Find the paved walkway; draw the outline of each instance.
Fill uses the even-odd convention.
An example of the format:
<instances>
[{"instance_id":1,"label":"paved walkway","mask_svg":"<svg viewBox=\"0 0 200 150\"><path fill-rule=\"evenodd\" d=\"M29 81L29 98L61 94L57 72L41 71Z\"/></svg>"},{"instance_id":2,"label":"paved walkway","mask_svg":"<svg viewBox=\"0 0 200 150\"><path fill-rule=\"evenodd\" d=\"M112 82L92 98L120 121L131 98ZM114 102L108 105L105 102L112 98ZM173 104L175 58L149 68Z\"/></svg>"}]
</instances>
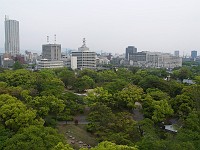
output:
<instances>
[{"instance_id":1,"label":"paved walkway","mask_svg":"<svg viewBox=\"0 0 200 150\"><path fill-rule=\"evenodd\" d=\"M133 119L136 121L140 121L144 119L144 116L141 112L140 113L141 109L135 108L133 111Z\"/></svg>"},{"instance_id":2,"label":"paved walkway","mask_svg":"<svg viewBox=\"0 0 200 150\"><path fill-rule=\"evenodd\" d=\"M75 122L73 121L58 121L58 125L67 125L65 124L75 125ZM78 124L81 125L86 125L90 122L86 121L79 121Z\"/></svg>"}]
</instances>

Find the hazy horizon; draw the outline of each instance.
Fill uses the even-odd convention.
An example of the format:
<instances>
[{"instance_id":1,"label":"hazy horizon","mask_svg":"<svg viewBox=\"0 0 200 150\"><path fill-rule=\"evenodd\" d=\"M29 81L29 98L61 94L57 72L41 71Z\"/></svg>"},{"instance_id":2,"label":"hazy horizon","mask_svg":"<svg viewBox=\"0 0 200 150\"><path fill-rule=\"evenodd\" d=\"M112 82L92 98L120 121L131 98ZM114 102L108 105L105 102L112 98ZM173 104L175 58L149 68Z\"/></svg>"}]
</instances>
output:
<instances>
[{"instance_id":1,"label":"hazy horizon","mask_svg":"<svg viewBox=\"0 0 200 150\"><path fill-rule=\"evenodd\" d=\"M76 49L82 45L82 38L86 38L87 45L91 51L99 51L117 53L124 53L127 46L132 45L138 48L138 51L146 50L151 51L156 51L172 53L176 50L179 50L181 55L185 54L190 55L190 50L195 50L200 51L200 28L200 17L198 16L200 13L199 7L200 5L200 1L196 0L151 0L147 1L143 0L89 0L85 1L81 0L28 0L18 0L17 2L14 0L1 0L0 10L0 48L4 48L4 23L5 15L8 15L10 19L17 20L20 22L20 50L32 50L36 52L41 52L42 44L46 44L46 36L50 36L50 42L54 43L54 34L57 34L57 43L62 44L62 48L69 48Z\"/></svg>"}]
</instances>

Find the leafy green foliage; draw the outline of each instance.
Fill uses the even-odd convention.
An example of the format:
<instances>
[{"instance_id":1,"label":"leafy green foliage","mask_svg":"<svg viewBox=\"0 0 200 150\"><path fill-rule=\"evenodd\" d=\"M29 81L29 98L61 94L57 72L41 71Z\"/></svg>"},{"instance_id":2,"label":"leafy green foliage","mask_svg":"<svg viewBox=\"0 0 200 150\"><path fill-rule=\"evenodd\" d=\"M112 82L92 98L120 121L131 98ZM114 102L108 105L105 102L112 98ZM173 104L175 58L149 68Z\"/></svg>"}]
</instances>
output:
<instances>
[{"instance_id":1,"label":"leafy green foliage","mask_svg":"<svg viewBox=\"0 0 200 150\"><path fill-rule=\"evenodd\" d=\"M103 132L106 128L107 127L109 126L109 123L112 117L112 120L115 116L112 112L112 110L108 107L105 105L101 103L94 103L91 108L91 112L88 117L88 119L90 122L88 126L88 130L93 133L99 131Z\"/></svg>"},{"instance_id":2,"label":"leafy green foliage","mask_svg":"<svg viewBox=\"0 0 200 150\"><path fill-rule=\"evenodd\" d=\"M4 124L4 126L12 130L16 131L21 128L23 127L27 127L30 125L39 124L43 124L43 121L41 120L37 120L36 117L36 111L31 109L27 109L27 107L20 101L16 99L16 98L6 94L2 94L4 95L0 95L0 119Z\"/></svg>"},{"instance_id":3,"label":"leafy green foliage","mask_svg":"<svg viewBox=\"0 0 200 150\"><path fill-rule=\"evenodd\" d=\"M23 67L23 65L18 61L16 61L13 65L13 70L16 70L24 68Z\"/></svg>"},{"instance_id":4,"label":"leafy green foliage","mask_svg":"<svg viewBox=\"0 0 200 150\"><path fill-rule=\"evenodd\" d=\"M190 112L192 112L192 111L194 107L194 103L192 99L190 97L183 94L181 95L177 95L172 101L171 99L171 104L174 111L179 117L183 117L183 118L187 117Z\"/></svg>"},{"instance_id":5,"label":"leafy green foliage","mask_svg":"<svg viewBox=\"0 0 200 150\"><path fill-rule=\"evenodd\" d=\"M129 84L126 80L122 79L118 79L112 82L105 83L103 86L104 89L108 91L108 92L112 94L117 93L117 92L122 90L124 88Z\"/></svg>"},{"instance_id":6,"label":"leafy green foliage","mask_svg":"<svg viewBox=\"0 0 200 150\"><path fill-rule=\"evenodd\" d=\"M25 88L35 87L34 86L34 84L36 80L36 74L30 71L24 69L20 69L15 71L8 70L4 72L4 73L0 75L0 81L6 82L9 86L21 86Z\"/></svg>"},{"instance_id":7,"label":"leafy green foliage","mask_svg":"<svg viewBox=\"0 0 200 150\"><path fill-rule=\"evenodd\" d=\"M36 81L35 84L37 89L40 94L40 95L44 96L53 95L57 97L59 97L64 91L64 83L59 79L58 79L53 71L54 70L46 70L44 69L37 73Z\"/></svg>"},{"instance_id":8,"label":"leafy green foliage","mask_svg":"<svg viewBox=\"0 0 200 150\"><path fill-rule=\"evenodd\" d=\"M121 145L117 145L113 143L106 141L105 142L101 142L99 145L94 148L91 148L91 150L138 150L136 146L131 146ZM82 150L87 150L83 148L84 149L79 149Z\"/></svg>"},{"instance_id":9,"label":"leafy green foliage","mask_svg":"<svg viewBox=\"0 0 200 150\"><path fill-rule=\"evenodd\" d=\"M99 82L103 83L106 82L111 82L116 79L117 79L117 74L112 70L105 70L107 71L99 72L98 76L99 74Z\"/></svg>"},{"instance_id":10,"label":"leafy green foliage","mask_svg":"<svg viewBox=\"0 0 200 150\"><path fill-rule=\"evenodd\" d=\"M148 75L152 75L157 76L161 78L166 78L167 77L169 73L167 73L166 69L162 68L163 69L159 69L151 68L152 69L147 69L147 71Z\"/></svg>"},{"instance_id":11,"label":"leafy green foliage","mask_svg":"<svg viewBox=\"0 0 200 150\"><path fill-rule=\"evenodd\" d=\"M173 73L173 76L176 78L181 79L179 80L183 81L183 79L187 79L192 77L192 73L189 68L185 67L180 68L179 70L175 70Z\"/></svg>"},{"instance_id":12,"label":"leafy green foliage","mask_svg":"<svg viewBox=\"0 0 200 150\"><path fill-rule=\"evenodd\" d=\"M61 113L64 109L65 108L65 104L64 104L63 100L60 100L54 96L44 96L40 97L36 97L29 102L28 105L32 107L33 109L37 110L38 116L39 116L43 117L48 115L49 113L53 114L57 114Z\"/></svg>"},{"instance_id":13,"label":"leafy green foliage","mask_svg":"<svg viewBox=\"0 0 200 150\"><path fill-rule=\"evenodd\" d=\"M185 95L190 97L190 99L192 99L194 103L195 108L199 111L200 111L200 85L198 85L194 84L196 85L186 86L187 87L183 88L182 93Z\"/></svg>"},{"instance_id":14,"label":"leafy green foliage","mask_svg":"<svg viewBox=\"0 0 200 150\"><path fill-rule=\"evenodd\" d=\"M120 91L114 95L115 104L117 107L118 108L124 108L133 109L135 105L135 102L140 101L141 101L143 93L143 89L133 85L129 85L126 87L121 91Z\"/></svg>"},{"instance_id":15,"label":"leafy green foliage","mask_svg":"<svg viewBox=\"0 0 200 150\"><path fill-rule=\"evenodd\" d=\"M55 72L57 75L65 85L65 87L69 88L70 90L74 84L74 83L76 80L75 73L72 71L66 68L58 68L60 69L55 69Z\"/></svg>"},{"instance_id":16,"label":"leafy green foliage","mask_svg":"<svg viewBox=\"0 0 200 150\"><path fill-rule=\"evenodd\" d=\"M135 122L132 118L132 116L130 113L124 112L120 112L116 114L113 113L111 109L107 106L101 103L94 103L91 108L91 112L88 117L88 119L90 122L87 127L88 131L93 133L94 134L98 137L99 141L103 141L107 140L119 144L131 145L133 140L138 138L136 132L137 134L137 131L135 127L136 123Z\"/></svg>"},{"instance_id":17,"label":"leafy green foliage","mask_svg":"<svg viewBox=\"0 0 200 150\"><path fill-rule=\"evenodd\" d=\"M158 89L149 89L151 88L147 89L147 93L155 100L158 101L164 99L169 100L170 98L168 94Z\"/></svg>"},{"instance_id":18,"label":"leafy green foliage","mask_svg":"<svg viewBox=\"0 0 200 150\"><path fill-rule=\"evenodd\" d=\"M85 100L87 104L88 103L89 105L94 103L96 102L100 102L107 105L108 106L113 106L114 104L112 96L112 94L111 94L106 90L101 87L97 87L99 88L96 88L93 90L87 93L89 94L84 98L84 102Z\"/></svg>"},{"instance_id":19,"label":"leafy green foliage","mask_svg":"<svg viewBox=\"0 0 200 150\"><path fill-rule=\"evenodd\" d=\"M149 88L157 88L164 91L168 91L168 85L167 81L164 80L159 78L159 77L151 75L147 75L149 76L145 76L139 83L139 86L143 88L145 90L147 90Z\"/></svg>"},{"instance_id":20,"label":"leafy green foliage","mask_svg":"<svg viewBox=\"0 0 200 150\"><path fill-rule=\"evenodd\" d=\"M162 142L171 150L172 149L176 149L180 150L184 149L189 150L195 150L200 148L200 133L199 135L200 129L200 119L199 112L195 111L192 111L187 117L184 121L184 125L182 127L178 132L176 136L169 138L165 141Z\"/></svg>"},{"instance_id":21,"label":"leafy green foliage","mask_svg":"<svg viewBox=\"0 0 200 150\"><path fill-rule=\"evenodd\" d=\"M76 115L74 114L81 112L84 106L83 98L82 97L75 94L71 92L65 92L65 94L62 94L61 98L64 102L66 106L65 109L69 110L72 115ZM70 111L71 110L73 111Z\"/></svg>"},{"instance_id":22,"label":"leafy green foliage","mask_svg":"<svg viewBox=\"0 0 200 150\"><path fill-rule=\"evenodd\" d=\"M160 122L163 121L164 118L165 120L166 116L169 116L173 114L173 110L169 104L168 104L167 100L161 100L159 101L153 101L152 106L153 104L154 109L153 116L152 115L152 120L156 122Z\"/></svg>"},{"instance_id":23,"label":"leafy green foliage","mask_svg":"<svg viewBox=\"0 0 200 150\"><path fill-rule=\"evenodd\" d=\"M143 101L143 107L144 115L149 118L150 118L155 122L159 122L163 121L166 117L171 116L173 113L173 109L172 109L170 104L169 104L167 99L169 98L165 96L166 97L159 97L164 94L164 93L157 91L157 92L162 95L156 95L154 91L153 94L154 98L153 97L149 94L147 94ZM154 100L155 97L155 96L156 96L156 100L155 98Z\"/></svg>"},{"instance_id":24,"label":"leafy green foliage","mask_svg":"<svg viewBox=\"0 0 200 150\"><path fill-rule=\"evenodd\" d=\"M56 146L59 142L63 142L64 140L64 138L60 135L59 135L55 129L49 127L35 126L29 126L29 127L22 129L16 134L11 138L6 140L4 147L5 150L9 150L13 149L18 150L24 149L22 150L28 150L32 149L34 150L38 149L45 150L49 150Z\"/></svg>"},{"instance_id":25,"label":"leafy green foliage","mask_svg":"<svg viewBox=\"0 0 200 150\"><path fill-rule=\"evenodd\" d=\"M130 82L132 79L132 74L133 76L132 72L127 69L123 68L118 68L120 69L117 69L116 73L119 79L122 79L128 82Z\"/></svg>"},{"instance_id":26,"label":"leafy green foliage","mask_svg":"<svg viewBox=\"0 0 200 150\"><path fill-rule=\"evenodd\" d=\"M87 76L91 78L91 80L92 78L94 82L98 82L99 81L99 77L97 72L95 70L87 69L86 68L78 72L78 77L81 78L84 76Z\"/></svg>"},{"instance_id":27,"label":"leafy green foliage","mask_svg":"<svg viewBox=\"0 0 200 150\"><path fill-rule=\"evenodd\" d=\"M200 149L200 123L199 119L200 105L200 91L199 80L200 70L198 66L189 66L174 70L170 80L163 80L170 74L164 69L145 69L133 68L130 70L123 68L100 71L86 69L73 71L66 68L52 69L46 69L35 72L22 69L12 70L2 70L0 74L0 145L0 149L72 149L69 145L64 143L62 137L59 136L56 131L51 128L44 127L43 124L46 126L56 127L57 120L70 120L78 113L83 112L85 106L90 107L88 118L89 123L86 129L90 132L100 141L110 141L91 149L128 149L136 148L135 144L141 149L170 149ZM163 121L168 122L175 117L179 120L177 124L181 126L176 134L166 133L159 123ZM193 78L194 77L196 84L192 85L184 84L173 79ZM96 88L89 91L85 97L79 96L74 91L82 92L92 88ZM146 117L141 121L133 120L133 116L139 115L135 111ZM135 102L140 102L141 108L135 107ZM73 90L73 92L68 91Z\"/></svg>"},{"instance_id":28,"label":"leafy green foliage","mask_svg":"<svg viewBox=\"0 0 200 150\"><path fill-rule=\"evenodd\" d=\"M74 84L73 89L74 87L75 91L79 92L83 92L87 89L94 88L95 82L94 83L93 79L86 75L85 75L82 77L77 79L75 83Z\"/></svg>"},{"instance_id":29,"label":"leafy green foliage","mask_svg":"<svg viewBox=\"0 0 200 150\"><path fill-rule=\"evenodd\" d=\"M71 148L69 144L65 144L65 145L61 142L60 142L51 150L73 150L73 148Z\"/></svg>"},{"instance_id":30,"label":"leafy green foliage","mask_svg":"<svg viewBox=\"0 0 200 150\"><path fill-rule=\"evenodd\" d=\"M5 141L11 137L13 133L8 129L7 129L2 125L0 123L0 149L3 149L5 142Z\"/></svg>"}]
</instances>

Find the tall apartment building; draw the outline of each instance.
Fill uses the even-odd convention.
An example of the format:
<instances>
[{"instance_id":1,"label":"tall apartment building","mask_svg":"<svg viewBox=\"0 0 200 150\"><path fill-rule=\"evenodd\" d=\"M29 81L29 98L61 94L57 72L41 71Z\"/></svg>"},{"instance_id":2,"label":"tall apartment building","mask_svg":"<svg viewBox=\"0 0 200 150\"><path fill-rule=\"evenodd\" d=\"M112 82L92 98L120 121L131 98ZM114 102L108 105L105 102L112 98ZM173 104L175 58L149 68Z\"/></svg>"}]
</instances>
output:
<instances>
[{"instance_id":1,"label":"tall apartment building","mask_svg":"<svg viewBox=\"0 0 200 150\"><path fill-rule=\"evenodd\" d=\"M129 55L132 55L133 53L137 53L137 48L136 48L133 46L129 46L126 48L126 52L125 57L128 61L129 59Z\"/></svg>"},{"instance_id":2,"label":"tall apartment building","mask_svg":"<svg viewBox=\"0 0 200 150\"><path fill-rule=\"evenodd\" d=\"M61 60L61 44L45 44L43 45L42 46L42 58L45 59L51 60L53 61L57 60Z\"/></svg>"},{"instance_id":3,"label":"tall apartment building","mask_svg":"<svg viewBox=\"0 0 200 150\"><path fill-rule=\"evenodd\" d=\"M90 48L86 47L86 42L84 37L83 41L83 45L79 48L78 47L78 51L73 51L71 55L72 58L73 56L73 60L76 56L77 58L77 67L78 69L82 69L86 68L95 69L96 67L96 53L94 52L89 51L89 49Z\"/></svg>"},{"instance_id":4,"label":"tall apartment building","mask_svg":"<svg viewBox=\"0 0 200 150\"><path fill-rule=\"evenodd\" d=\"M20 49L19 34L19 21L13 20L11 20L6 17L5 18L5 23L4 21L5 25L5 53L10 54L13 56L15 56L19 54L20 53Z\"/></svg>"}]
</instances>

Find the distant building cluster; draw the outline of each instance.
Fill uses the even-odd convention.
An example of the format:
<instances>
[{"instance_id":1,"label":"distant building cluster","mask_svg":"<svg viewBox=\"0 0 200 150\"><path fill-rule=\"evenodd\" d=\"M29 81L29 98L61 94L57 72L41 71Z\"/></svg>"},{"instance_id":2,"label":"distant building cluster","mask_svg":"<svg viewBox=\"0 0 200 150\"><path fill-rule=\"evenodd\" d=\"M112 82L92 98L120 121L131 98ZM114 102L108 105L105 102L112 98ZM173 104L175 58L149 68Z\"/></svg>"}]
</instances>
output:
<instances>
[{"instance_id":1,"label":"distant building cluster","mask_svg":"<svg viewBox=\"0 0 200 150\"><path fill-rule=\"evenodd\" d=\"M121 55L116 57L111 60L111 64L129 66L139 67L148 68L167 68L171 69L177 67L181 67L182 65L182 59L183 58L179 57L179 51L175 51L173 55L169 53L156 52L144 51L138 52L136 47L132 46L128 46L125 51L125 56Z\"/></svg>"},{"instance_id":2,"label":"distant building cluster","mask_svg":"<svg viewBox=\"0 0 200 150\"><path fill-rule=\"evenodd\" d=\"M196 50L191 51L191 57L181 57L178 50L174 51L174 55L167 53L144 51L138 52L138 49L134 46L128 46L125 50L125 54L117 54L113 55L110 53L102 52L98 54L94 51L90 51L86 45L86 41L84 37L82 46L77 49L79 50L68 50L66 53L62 52L61 44L56 44L56 34L55 37L55 41L53 44L49 43L49 38L47 35L47 44L42 44L42 52L40 56L36 53L32 53L30 50L26 50L23 56L20 52L19 26L19 21L15 20L10 20L6 15L5 20L5 53L0 54L0 67L11 68L16 61L18 61L23 64L27 64L32 67L29 68L32 69L57 68L64 67L68 67L74 70L77 69L82 69L86 68L95 69L104 67L109 65L118 66L131 66L147 68L173 68L182 66L182 62L191 61L199 61L200 63L200 58L197 54Z\"/></svg>"},{"instance_id":3,"label":"distant building cluster","mask_svg":"<svg viewBox=\"0 0 200 150\"><path fill-rule=\"evenodd\" d=\"M90 48L86 47L85 37L83 40L83 44L79 49L78 47L78 51L73 51L68 55L61 55L61 45L59 44L48 44L42 45L42 59L37 63L37 67L38 69L47 68L55 68L64 67L69 67L73 69L82 69L86 68L95 69L96 67L96 53L94 52L89 51L89 49Z\"/></svg>"},{"instance_id":4,"label":"distant building cluster","mask_svg":"<svg viewBox=\"0 0 200 150\"><path fill-rule=\"evenodd\" d=\"M182 65L182 58L178 57L168 53L154 52L143 51L141 52L134 53L129 55L129 59L130 65L137 66L137 67L156 68L170 68L181 67Z\"/></svg>"}]
</instances>

